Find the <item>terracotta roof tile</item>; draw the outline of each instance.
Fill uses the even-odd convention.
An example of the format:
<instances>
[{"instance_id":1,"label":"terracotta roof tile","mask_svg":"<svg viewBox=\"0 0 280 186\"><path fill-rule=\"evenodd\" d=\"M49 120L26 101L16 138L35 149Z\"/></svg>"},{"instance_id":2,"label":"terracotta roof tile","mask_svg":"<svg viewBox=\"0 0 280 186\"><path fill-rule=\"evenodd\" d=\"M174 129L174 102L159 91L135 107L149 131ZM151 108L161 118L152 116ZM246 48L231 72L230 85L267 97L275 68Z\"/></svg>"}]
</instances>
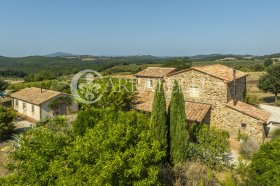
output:
<instances>
[{"instance_id":1,"label":"terracotta roof tile","mask_svg":"<svg viewBox=\"0 0 280 186\"><path fill-rule=\"evenodd\" d=\"M151 112L152 108L153 99L154 97L154 93L152 92L138 92L136 96L136 100L135 107L137 110L143 110L141 111Z\"/></svg>"},{"instance_id":2,"label":"terracotta roof tile","mask_svg":"<svg viewBox=\"0 0 280 186\"><path fill-rule=\"evenodd\" d=\"M141 71L136 74L135 75L135 76L150 77L164 77L171 73L171 72L175 71L175 68L170 68L154 67L149 67L145 69L146 70Z\"/></svg>"},{"instance_id":3,"label":"terracotta roof tile","mask_svg":"<svg viewBox=\"0 0 280 186\"><path fill-rule=\"evenodd\" d=\"M191 102L187 102L185 103L186 111L186 116L187 120L193 121L201 123L202 122L209 111L211 107L211 105L199 103Z\"/></svg>"},{"instance_id":4,"label":"terracotta roof tile","mask_svg":"<svg viewBox=\"0 0 280 186\"><path fill-rule=\"evenodd\" d=\"M17 99L28 102L33 104L40 105L40 104L45 102L63 93L55 91L50 90L42 89L42 93L40 88L32 87L30 88L26 88L19 91L11 94L10 96Z\"/></svg>"},{"instance_id":5,"label":"terracotta roof tile","mask_svg":"<svg viewBox=\"0 0 280 186\"><path fill-rule=\"evenodd\" d=\"M212 76L223 80L228 81L228 82L233 80L233 70L235 70L231 68L220 64L214 64L212 65L194 66L194 67L184 70L169 74L168 76L170 76L181 73L187 71L192 70L196 70L207 74ZM249 75L245 73L240 71L236 70L236 79L243 77Z\"/></svg>"},{"instance_id":6,"label":"terracotta roof tile","mask_svg":"<svg viewBox=\"0 0 280 186\"><path fill-rule=\"evenodd\" d=\"M185 104L186 112L185 110L186 115L186 119L190 121L198 122L202 122L209 111L211 107L211 105L207 104L191 102L185 102ZM135 105L135 109L144 111L149 112L153 111L152 110L152 107L154 95L154 93L150 92L139 92L137 96L137 101ZM168 106L170 101L168 98L166 101L168 109Z\"/></svg>"},{"instance_id":7,"label":"terracotta roof tile","mask_svg":"<svg viewBox=\"0 0 280 186\"><path fill-rule=\"evenodd\" d=\"M248 104L240 101L237 102L235 106L233 103L233 101L230 101L227 105L228 107L240 112L247 115L259 120L264 121L262 122L267 122L271 114L266 111L263 110Z\"/></svg>"}]
</instances>

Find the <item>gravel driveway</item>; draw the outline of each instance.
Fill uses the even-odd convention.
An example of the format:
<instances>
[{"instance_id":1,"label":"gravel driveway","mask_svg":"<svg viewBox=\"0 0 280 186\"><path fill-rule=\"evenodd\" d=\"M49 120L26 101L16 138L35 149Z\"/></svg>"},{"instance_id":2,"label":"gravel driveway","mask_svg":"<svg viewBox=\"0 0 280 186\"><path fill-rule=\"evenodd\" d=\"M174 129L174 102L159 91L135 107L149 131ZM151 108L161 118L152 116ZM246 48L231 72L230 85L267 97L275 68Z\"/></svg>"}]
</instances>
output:
<instances>
[{"instance_id":1,"label":"gravel driveway","mask_svg":"<svg viewBox=\"0 0 280 186\"><path fill-rule=\"evenodd\" d=\"M279 129L280 127L280 107L273 106L267 105L262 104L262 105L258 106L262 109L270 113L271 113L271 115L269 119L269 123L270 122L266 127L267 136L270 137L271 137L271 135L275 129Z\"/></svg>"},{"instance_id":2,"label":"gravel driveway","mask_svg":"<svg viewBox=\"0 0 280 186\"><path fill-rule=\"evenodd\" d=\"M261 109L265 110L270 113L271 113L271 116L269 120L270 121L274 123L279 123L280 125L280 107L273 106L261 104L260 107Z\"/></svg>"}]
</instances>

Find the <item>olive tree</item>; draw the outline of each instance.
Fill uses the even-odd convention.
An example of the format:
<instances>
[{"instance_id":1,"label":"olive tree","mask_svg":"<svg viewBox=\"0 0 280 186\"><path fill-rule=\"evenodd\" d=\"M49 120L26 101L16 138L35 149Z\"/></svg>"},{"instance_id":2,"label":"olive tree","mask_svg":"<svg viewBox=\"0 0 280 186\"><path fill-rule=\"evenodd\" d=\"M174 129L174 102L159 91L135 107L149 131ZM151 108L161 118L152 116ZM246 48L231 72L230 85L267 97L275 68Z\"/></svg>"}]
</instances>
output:
<instances>
[{"instance_id":1,"label":"olive tree","mask_svg":"<svg viewBox=\"0 0 280 186\"><path fill-rule=\"evenodd\" d=\"M280 65L272 65L267 69L267 73L260 78L258 83L258 87L262 90L266 92L270 92L274 94L275 96L275 101L276 105L278 101L277 98L277 97L280 92Z\"/></svg>"}]
</instances>

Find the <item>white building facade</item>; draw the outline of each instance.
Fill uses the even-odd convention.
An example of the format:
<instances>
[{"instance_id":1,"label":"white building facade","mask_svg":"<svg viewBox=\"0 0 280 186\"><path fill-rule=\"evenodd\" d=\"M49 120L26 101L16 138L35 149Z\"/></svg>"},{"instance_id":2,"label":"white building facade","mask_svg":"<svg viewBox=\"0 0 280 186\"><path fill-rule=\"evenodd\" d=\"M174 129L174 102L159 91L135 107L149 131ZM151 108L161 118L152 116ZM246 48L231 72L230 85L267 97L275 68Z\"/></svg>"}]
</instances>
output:
<instances>
[{"instance_id":1,"label":"white building facade","mask_svg":"<svg viewBox=\"0 0 280 186\"><path fill-rule=\"evenodd\" d=\"M26 88L12 94L10 95L13 99L13 108L19 113L37 121L39 121L46 118L50 118L56 115L61 115L70 114L74 112L78 111L78 104L74 102L73 97L70 95L59 92L32 87L30 88ZM61 97L69 97L73 100L70 106L68 106L63 102L59 103L58 108L55 113L49 106L52 102Z\"/></svg>"}]
</instances>

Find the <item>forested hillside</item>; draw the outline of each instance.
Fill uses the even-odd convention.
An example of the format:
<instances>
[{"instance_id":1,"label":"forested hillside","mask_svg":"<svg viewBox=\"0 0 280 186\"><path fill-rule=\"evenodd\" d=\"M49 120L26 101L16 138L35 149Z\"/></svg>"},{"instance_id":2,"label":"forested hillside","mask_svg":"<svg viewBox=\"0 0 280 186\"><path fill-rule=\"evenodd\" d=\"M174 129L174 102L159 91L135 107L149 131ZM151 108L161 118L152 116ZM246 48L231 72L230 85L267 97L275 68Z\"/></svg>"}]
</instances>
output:
<instances>
[{"instance_id":1,"label":"forested hillside","mask_svg":"<svg viewBox=\"0 0 280 186\"><path fill-rule=\"evenodd\" d=\"M41 72L46 71L50 73L54 76L72 74L85 69L93 69L97 71L102 71L117 65L139 64L143 64L160 63L165 59L151 56L140 56L118 57L111 57L97 58L93 60L83 60L83 58L77 57L73 58L53 57L33 56L17 58L4 57L0 56L0 75L5 76L10 76L21 77L27 74L33 74Z\"/></svg>"}]
</instances>

